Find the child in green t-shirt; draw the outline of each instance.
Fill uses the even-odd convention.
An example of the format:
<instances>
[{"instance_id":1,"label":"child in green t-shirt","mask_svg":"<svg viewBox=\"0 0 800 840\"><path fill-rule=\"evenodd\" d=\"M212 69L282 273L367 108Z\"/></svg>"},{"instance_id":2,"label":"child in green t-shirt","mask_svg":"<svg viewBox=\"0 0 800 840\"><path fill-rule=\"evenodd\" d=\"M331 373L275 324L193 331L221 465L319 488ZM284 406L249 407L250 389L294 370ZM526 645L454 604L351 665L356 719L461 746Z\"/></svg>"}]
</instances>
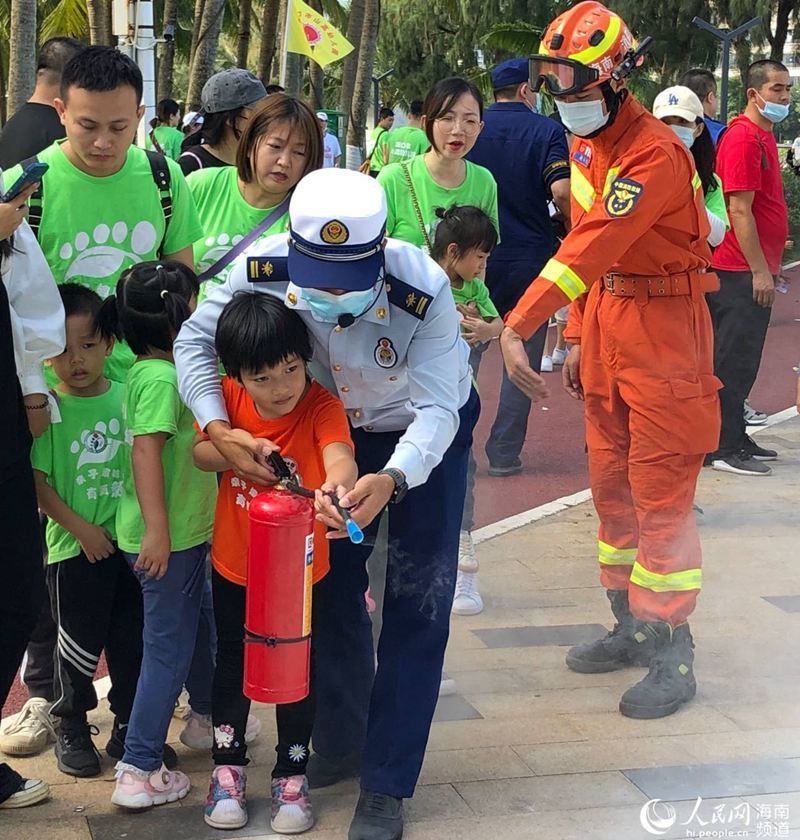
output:
<instances>
[{"instance_id":1,"label":"child in green t-shirt","mask_svg":"<svg viewBox=\"0 0 800 840\"><path fill-rule=\"evenodd\" d=\"M194 437L193 417L179 397L172 342L194 307L198 290L197 275L180 262L142 262L122 273L114 295L106 300L101 314L137 356L127 378L126 417L127 461L116 526L119 544L141 585L144 603L143 659L141 674L126 736L123 758L118 764L112 803L135 810L182 799L191 787L187 775L164 767L162 754L175 702L188 673L194 650L206 577L207 542L212 532L216 490L215 476L195 468L191 454Z\"/></svg>"},{"instance_id":2,"label":"child in green t-shirt","mask_svg":"<svg viewBox=\"0 0 800 840\"><path fill-rule=\"evenodd\" d=\"M84 777L100 774L99 756L92 742L86 713L98 706L93 679L103 649L114 689L108 695L115 718L109 750L130 719L141 662L142 599L138 584L116 542L115 518L123 487L124 443L123 412L124 386L103 376L104 364L114 345L112 334L97 324L102 301L94 291L73 282L59 286L66 317L66 349L49 362L58 378L50 427L35 443L32 456L39 506L48 518L46 537L48 552L47 582L58 633L55 667L60 694L50 712L62 720L55 751L59 769L70 775Z\"/></svg>"},{"instance_id":3,"label":"child in green t-shirt","mask_svg":"<svg viewBox=\"0 0 800 840\"><path fill-rule=\"evenodd\" d=\"M458 310L462 315L461 331L463 336L472 349L470 362L475 376L482 353L490 340L498 338L503 328L503 322L491 300L487 286L481 277L485 272L487 259L497 243L497 231L489 216L478 207L453 205L449 209L437 208L436 214L440 221L437 225L431 254L449 277L452 293ZM459 545L459 564L455 595L452 612L461 615L473 615L484 610L477 579L478 566L471 535L474 507L474 490L476 463L470 452L467 486Z\"/></svg>"}]
</instances>

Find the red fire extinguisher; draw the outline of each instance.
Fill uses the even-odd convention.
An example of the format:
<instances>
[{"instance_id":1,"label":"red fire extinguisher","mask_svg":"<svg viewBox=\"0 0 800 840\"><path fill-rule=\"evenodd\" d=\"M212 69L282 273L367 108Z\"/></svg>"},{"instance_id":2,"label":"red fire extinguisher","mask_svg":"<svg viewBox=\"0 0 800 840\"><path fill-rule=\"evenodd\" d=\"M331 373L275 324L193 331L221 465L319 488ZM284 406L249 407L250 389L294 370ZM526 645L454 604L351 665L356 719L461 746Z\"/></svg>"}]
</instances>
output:
<instances>
[{"instance_id":1,"label":"red fire extinguisher","mask_svg":"<svg viewBox=\"0 0 800 840\"><path fill-rule=\"evenodd\" d=\"M309 692L313 541L314 514L312 501L281 489L270 489L254 498L249 507L250 535L247 574L245 633L244 692L250 699L266 703L290 703L303 699Z\"/></svg>"}]
</instances>

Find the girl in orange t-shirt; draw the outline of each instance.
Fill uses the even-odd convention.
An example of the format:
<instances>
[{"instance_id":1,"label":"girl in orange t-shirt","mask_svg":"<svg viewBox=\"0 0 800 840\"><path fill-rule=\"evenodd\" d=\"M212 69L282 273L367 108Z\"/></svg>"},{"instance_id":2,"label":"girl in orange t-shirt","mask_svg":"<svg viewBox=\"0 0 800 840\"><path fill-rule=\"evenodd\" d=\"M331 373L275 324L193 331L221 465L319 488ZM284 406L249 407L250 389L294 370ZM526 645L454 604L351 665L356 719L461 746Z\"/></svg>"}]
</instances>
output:
<instances>
[{"instance_id":1,"label":"girl in orange t-shirt","mask_svg":"<svg viewBox=\"0 0 800 840\"><path fill-rule=\"evenodd\" d=\"M356 484L357 472L347 418L342 403L307 376L306 364L311 358L310 338L299 316L287 309L281 301L268 295L243 293L232 298L219 318L216 336L217 352L228 375L222 383L231 428L263 441L263 455L278 450L303 485L342 495ZM205 821L216 828L242 827L247 821L245 797L247 750L244 734L251 701L243 695L244 626L249 501L265 488L249 484L237 476L207 437L200 433L194 447L194 461L200 469L222 472L215 518L212 549L214 608L218 642L212 701L214 770L206 803ZM277 705L278 759L272 774L272 831L298 834L314 825L305 770L314 716L313 655L314 639L312 635L312 685L310 695L297 703ZM329 570L325 525L315 524L313 582L317 583Z\"/></svg>"}]
</instances>

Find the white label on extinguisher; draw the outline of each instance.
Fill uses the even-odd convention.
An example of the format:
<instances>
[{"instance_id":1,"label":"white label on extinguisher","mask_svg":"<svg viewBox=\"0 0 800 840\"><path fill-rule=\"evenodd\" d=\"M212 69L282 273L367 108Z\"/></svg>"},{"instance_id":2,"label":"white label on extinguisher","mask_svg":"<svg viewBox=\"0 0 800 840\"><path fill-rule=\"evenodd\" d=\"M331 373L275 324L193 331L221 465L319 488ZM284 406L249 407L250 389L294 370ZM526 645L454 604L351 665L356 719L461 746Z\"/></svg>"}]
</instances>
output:
<instances>
[{"instance_id":1,"label":"white label on extinguisher","mask_svg":"<svg viewBox=\"0 0 800 840\"><path fill-rule=\"evenodd\" d=\"M307 636L311 634L312 596L313 574L313 558L314 538L313 533L306 536L305 553L304 597L303 620L303 636Z\"/></svg>"}]
</instances>

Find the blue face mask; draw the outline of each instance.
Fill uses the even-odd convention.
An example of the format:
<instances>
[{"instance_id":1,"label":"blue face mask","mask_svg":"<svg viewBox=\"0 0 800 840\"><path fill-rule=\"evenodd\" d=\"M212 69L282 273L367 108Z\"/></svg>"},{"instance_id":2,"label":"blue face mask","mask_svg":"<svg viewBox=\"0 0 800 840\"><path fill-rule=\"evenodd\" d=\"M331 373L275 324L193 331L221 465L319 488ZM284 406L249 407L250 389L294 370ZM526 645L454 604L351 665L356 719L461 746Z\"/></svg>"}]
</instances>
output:
<instances>
[{"instance_id":1,"label":"blue face mask","mask_svg":"<svg viewBox=\"0 0 800 840\"><path fill-rule=\"evenodd\" d=\"M310 288L303 289L302 295L314 315L323 322L334 323L343 315L358 317L366 312L373 304L377 296L377 285L363 291L349 292L340 295L336 295L323 290Z\"/></svg>"},{"instance_id":2,"label":"blue face mask","mask_svg":"<svg viewBox=\"0 0 800 840\"><path fill-rule=\"evenodd\" d=\"M790 110L789 105L771 102L764 99L757 91L756 94L764 103L763 110L757 103L757 107L761 115L772 123L776 124L781 122L788 117Z\"/></svg>"},{"instance_id":3,"label":"blue face mask","mask_svg":"<svg viewBox=\"0 0 800 840\"><path fill-rule=\"evenodd\" d=\"M671 125L670 127L673 131L688 149L690 150L695 141L694 129L678 125Z\"/></svg>"}]
</instances>

